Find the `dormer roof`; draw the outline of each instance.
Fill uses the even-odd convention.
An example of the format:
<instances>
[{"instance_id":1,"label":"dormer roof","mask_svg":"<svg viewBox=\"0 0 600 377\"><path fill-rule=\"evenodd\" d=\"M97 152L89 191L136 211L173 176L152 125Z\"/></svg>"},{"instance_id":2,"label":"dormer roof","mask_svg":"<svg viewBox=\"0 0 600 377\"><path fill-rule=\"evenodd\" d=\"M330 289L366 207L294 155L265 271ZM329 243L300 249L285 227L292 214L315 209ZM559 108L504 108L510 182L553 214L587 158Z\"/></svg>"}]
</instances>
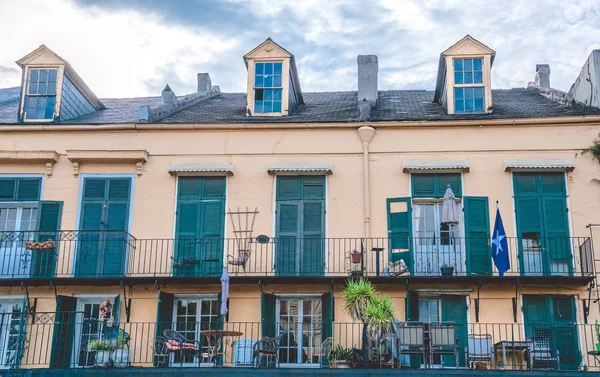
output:
<instances>
[{"instance_id":1,"label":"dormer roof","mask_svg":"<svg viewBox=\"0 0 600 377\"><path fill-rule=\"evenodd\" d=\"M33 67L56 66L64 65L65 74L77 88L90 104L97 110L101 110L105 108L103 104L72 67L69 62L61 57L43 44L38 47L38 48L16 61L16 63L22 69L27 66Z\"/></svg>"}]
</instances>

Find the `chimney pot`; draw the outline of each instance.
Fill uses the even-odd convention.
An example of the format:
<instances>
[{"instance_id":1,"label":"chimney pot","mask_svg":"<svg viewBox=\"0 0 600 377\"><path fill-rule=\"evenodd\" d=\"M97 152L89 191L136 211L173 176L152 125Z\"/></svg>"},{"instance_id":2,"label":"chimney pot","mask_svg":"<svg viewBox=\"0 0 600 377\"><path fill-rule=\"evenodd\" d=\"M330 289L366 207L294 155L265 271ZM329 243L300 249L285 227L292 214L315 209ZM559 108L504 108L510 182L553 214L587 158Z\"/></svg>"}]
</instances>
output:
<instances>
[{"instance_id":1,"label":"chimney pot","mask_svg":"<svg viewBox=\"0 0 600 377\"><path fill-rule=\"evenodd\" d=\"M536 71L535 82L538 87L546 88L550 88L550 75L551 71L549 65L547 64L537 64L536 67Z\"/></svg>"},{"instance_id":2,"label":"chimney pot","mask_svg":"<svg viewBox=\"0 0 600 377\"><path fill-rule=\"evenodd\" d=\"M208 73L198 73L197 78L197 92L200 93L205 93L210 92L212 87L212 83L210 77Z\"/></svg>"},{"instance_id":3,"label":"chimney pot","mask_svg":"<svg viewBox=\"0 0 600 377\"><path fill-rule=\"evenodd\" d=\"M376 108L378 99L378 59L376 55L358 55L357 59L358 69L358 92L359 110L360 108L360 103L364 99L369 102L371 108Z\"/></svg>"}]
</instances>

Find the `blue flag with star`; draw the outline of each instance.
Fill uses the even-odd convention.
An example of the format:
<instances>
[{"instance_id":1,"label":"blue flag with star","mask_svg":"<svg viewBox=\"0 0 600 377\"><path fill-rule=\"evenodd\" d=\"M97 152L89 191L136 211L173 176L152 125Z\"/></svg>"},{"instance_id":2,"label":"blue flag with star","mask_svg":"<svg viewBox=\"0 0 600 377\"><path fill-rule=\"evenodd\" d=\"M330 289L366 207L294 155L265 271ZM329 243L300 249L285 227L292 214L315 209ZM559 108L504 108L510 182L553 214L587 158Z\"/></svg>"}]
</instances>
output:
<instances>
[{"instance_id":1,"label":"blue flag with star","mask_svg":"<svg viewBox=\"0 0 600 377\"><path fill-rule=\"evenodd\" d=\"M504 277L504 273L510 269L510 264L508 244L502 220L498 206L496 207L496 215L492 238L491 255L500 277Z\"/></svg>"}]
</instances>

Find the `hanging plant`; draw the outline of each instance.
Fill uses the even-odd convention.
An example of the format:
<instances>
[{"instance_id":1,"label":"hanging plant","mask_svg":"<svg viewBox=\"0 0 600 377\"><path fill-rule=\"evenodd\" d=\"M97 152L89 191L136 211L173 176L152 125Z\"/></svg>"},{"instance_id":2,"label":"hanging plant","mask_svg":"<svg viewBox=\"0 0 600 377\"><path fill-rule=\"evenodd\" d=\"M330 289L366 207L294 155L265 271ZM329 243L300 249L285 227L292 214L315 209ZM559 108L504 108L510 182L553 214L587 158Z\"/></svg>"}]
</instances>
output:
<instances>
[{"instance_id":1,"label":"hanging plant","mask_svg":"<svg viewBox=\"0 0 600 377\"><path fill-rule=\"evenodd\" d=\"M593 144L587 148L582 151L582 154L590 154L592 155L592 159L597 160L600 164L600 133L597 138L593 140Z\"/></svg>"}]
</instances>

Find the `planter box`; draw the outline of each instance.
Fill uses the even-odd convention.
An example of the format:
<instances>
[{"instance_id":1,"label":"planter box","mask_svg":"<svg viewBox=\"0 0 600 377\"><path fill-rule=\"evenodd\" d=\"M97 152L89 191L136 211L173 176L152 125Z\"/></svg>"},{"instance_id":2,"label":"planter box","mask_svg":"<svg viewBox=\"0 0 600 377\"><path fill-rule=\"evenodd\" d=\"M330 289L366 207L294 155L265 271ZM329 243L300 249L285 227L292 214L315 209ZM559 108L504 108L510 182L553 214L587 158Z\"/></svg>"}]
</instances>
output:
<instances>
[{"instance_id":1,"label":"planter box","mask_svg":"<svg viewBox=\"0 0 600 377\"><path fill-rule=\"evenodd\" d=\"M111 357L113 361L114 365L114 367L128 367L129 363L130 353L128 349L116 349L111 352Z\"/></svg>"},{"instance_id":2,"label":"planter box","mask_svg":"<svg viewBox=\"0 0 600 377\"><path fill-rule=\"evenodd\" d=\"M110 355L111 351L96 351L95 358L95 365L98 366L102 367L106 366L110 364Z\"/></svg>"}]
</instances>

